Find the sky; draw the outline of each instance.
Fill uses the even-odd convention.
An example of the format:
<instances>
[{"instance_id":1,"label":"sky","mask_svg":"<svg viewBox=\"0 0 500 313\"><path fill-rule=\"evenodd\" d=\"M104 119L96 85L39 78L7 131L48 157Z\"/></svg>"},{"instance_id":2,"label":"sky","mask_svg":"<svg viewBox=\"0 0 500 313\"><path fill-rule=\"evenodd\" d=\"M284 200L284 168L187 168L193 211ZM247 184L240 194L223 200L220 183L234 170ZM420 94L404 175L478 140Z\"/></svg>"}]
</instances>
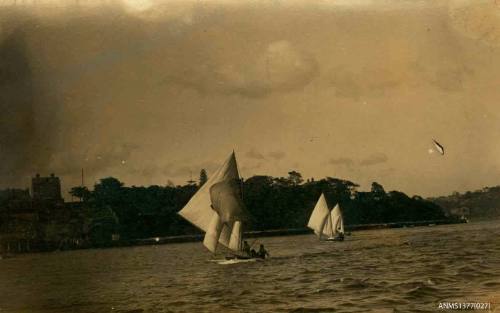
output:
<instances>
[{"instance_id":1,"label":"sky","mask_svg":"<svg viewBox=\"0 0 500 313\"><path fill-rule=\"evenodd\" d=\"M286 176L289 171L296 170L306 178L336 177L357 182L366 191L375 180L389 190L400 190L411 195L434 196L500 185L500 1L488 0L465 1L347 0L200 1L120 0L112 1L5 0L0 5L0 187L28 187L34 173L60 175L65 192L80 182L83 167L85 185L92 186L99 178L114 176L129 185L182 184L190 178L197 179L201 168L206 167L209 177L234 149L243 178L258 175ZM434 138L445 147L445 155L440 155L433 146Z\"/></svg>"}]
</instances>

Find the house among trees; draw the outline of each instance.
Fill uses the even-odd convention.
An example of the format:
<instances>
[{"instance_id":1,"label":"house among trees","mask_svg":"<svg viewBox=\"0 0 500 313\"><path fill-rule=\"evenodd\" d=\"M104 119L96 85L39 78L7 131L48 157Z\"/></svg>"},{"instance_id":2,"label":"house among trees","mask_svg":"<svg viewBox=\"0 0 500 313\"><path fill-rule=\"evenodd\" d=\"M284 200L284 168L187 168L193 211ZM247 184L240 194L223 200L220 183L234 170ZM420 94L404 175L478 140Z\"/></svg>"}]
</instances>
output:
<instances>
[{"instance_id":1,"label":"house among trees","mask_svg":"<svg viewBox=\"0 0 500 313\"><path fill-rule=\"evenodd\" d=\"M44 178L38 174L31 180L31 192L27 189L14 189L0 190L0 252L25 252L44 249L48 246L59 246L64 238L82 237L81 224L78 213L82 210L81 204L78 208L72 203L65 203L61 193L61 186L60 179L53 174Z\"/></svg>"}]
</instances>

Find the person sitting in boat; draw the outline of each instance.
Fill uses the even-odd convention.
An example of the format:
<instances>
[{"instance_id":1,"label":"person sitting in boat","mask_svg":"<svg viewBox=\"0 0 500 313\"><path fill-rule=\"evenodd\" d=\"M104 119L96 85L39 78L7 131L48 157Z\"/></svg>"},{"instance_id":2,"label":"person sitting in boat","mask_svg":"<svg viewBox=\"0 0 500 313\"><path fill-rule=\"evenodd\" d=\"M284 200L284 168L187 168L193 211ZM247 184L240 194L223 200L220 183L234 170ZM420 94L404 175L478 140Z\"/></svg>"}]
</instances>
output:
<instances>
[{"instance_id":1,"label":"person sitting in boat","mask_svg":"<svg viewBox=\"0 0 500 313\"><path fill-rule=\"evenodd\" d=\"M256 258L258 255L256 250L255 249L251 249L250 255L252 258Z\"/></svg>"},{"instance_id":2,"label":"person sitting in boat","mask_svg":"<svg viewBox=\"0 0 500 313\"><path fill-rule=\"evenodd\" d=\"M251 252L251 248L247 241L245 241L243 242L243 246L242 250L246 255L251 256L252 256Z\"/></svg>"},{"instance_id":3,"label":"person sitting in boat","mask_svg":"<svg viewBox=\"0 0 500 313\"><path fill-rule=\"evenodd\" d=\"M344 239L344 233L342 232L338 232L337 235L336 239L340 241L343 241Z\"/></svg>"},{"instance_id":4,"label":"person sitting in boat","mask_svg":"<svg viewBox=\"0 0 500 313\"><path fill-rule=\"evenodd\" d=\"M266 249L265 249L263 244L260 244L260 247L258 252L257 255L260 258L265 259L265 258L270 256Z\"/></svg>"}]
</instances>

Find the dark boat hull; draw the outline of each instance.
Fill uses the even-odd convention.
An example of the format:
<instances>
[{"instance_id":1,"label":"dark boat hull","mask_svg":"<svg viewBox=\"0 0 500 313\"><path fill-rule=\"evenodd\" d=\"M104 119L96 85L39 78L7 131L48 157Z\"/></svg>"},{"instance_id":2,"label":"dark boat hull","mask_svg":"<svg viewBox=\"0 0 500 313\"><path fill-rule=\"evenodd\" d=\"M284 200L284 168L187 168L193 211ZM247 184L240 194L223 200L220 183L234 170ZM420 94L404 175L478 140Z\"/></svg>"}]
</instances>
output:
<instances>
[{"instance_id":1,"label":"dark boat hull","mask_svg":"<svg viewBox=\"0 0 500 313\"><path fill-rule=\"evenodd\" d=\"M340 242L344 241L344 238L338 237L334 237L332 238L328 238L324 241L335 241Z\"/></svg>"},{"instance_id":2,"label":"dark boat hull","mask_svg":"<svg viewBox=\"0 0 500 313\"><path fill-rule=\"evenodd\" d=\"M227 260L244 260L259 259L263 259L265 258L259 257L254 257L238 255L231 255L224 258Z\"/></svg>"}]
</instances>

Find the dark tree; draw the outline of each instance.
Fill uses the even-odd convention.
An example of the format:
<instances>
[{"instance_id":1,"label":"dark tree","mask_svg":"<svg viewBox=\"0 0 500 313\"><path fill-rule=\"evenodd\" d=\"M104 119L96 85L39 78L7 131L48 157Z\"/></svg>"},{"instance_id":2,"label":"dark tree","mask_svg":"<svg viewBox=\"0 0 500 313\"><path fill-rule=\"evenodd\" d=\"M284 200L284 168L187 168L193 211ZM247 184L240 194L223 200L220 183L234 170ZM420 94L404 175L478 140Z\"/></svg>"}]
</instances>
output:
<instances>
[{"instance_id":1,"label":"dark tree","mask_svg":"<svg viewBox=\"0 0 500 313\"><path fill-rule=\"evenodd\" d=\"M204 185L207 182L208 178L207 173L205 169L202 169L200 172L199 185L200 187Z\"/></svg>"},{"instance_id":2,"label":"dark tree","mask_svg":"<svg viewBox=\"0 0 500 313\"><path fill-rule=\"evenodd\" d=\"M80 201L87 201L91 194L87 187L82 186L78 186L76 187L72 187L69 193L72 196L80 199Z\"/></svg>"},{"instance_id":3,"label":"dark tree","mask_svg":"<svg viewBox=\"0 0 500 313\"><path fill-rule=\"evenodd\" d=\"M117 179L113 177L108 177L106 178L100 179L100 182L96 184L94 188L94 192L99 193L105 194L109 193L113 193L118 191L122 188L124 184Z\"/></svg>"},{"instance_id":4,"label":"dark tree","mask_svg":"<svg viewBox=\"0 0 500 313\"><path fill-rule=\"evenodd\" d=\"M381 196L386 194L385 190L382 185L376 182L372 182L371 188L371 192L374 194Z\"/></svg>"},{"instance_id":5,"label":"dark tree","mask_svg":"<svg viewBox=\"0 0 500 313\"><path fill-rule=\"evenodd\" d=\"M114 208L115 206L119 206L123 201L122 193L124 189L123 187L123 183L117 179L112 177L108 177L99 180L101 181L95 185L93 195L95 202L99 205L105 204L110 205Z\"/></svg>"},{"instance_id":6,"label":"dark tree","mask_svg":"<svg viewBox=\"0 0 500 313\"><path fill-rule=\"evenodd\" d=\"M292 183L290 184L297 186L295 185L300 185L303 181L302 175L298 172L296 171L292 171L288 173L289 175L288 180Z\"/></svg>"}]
</instances>

